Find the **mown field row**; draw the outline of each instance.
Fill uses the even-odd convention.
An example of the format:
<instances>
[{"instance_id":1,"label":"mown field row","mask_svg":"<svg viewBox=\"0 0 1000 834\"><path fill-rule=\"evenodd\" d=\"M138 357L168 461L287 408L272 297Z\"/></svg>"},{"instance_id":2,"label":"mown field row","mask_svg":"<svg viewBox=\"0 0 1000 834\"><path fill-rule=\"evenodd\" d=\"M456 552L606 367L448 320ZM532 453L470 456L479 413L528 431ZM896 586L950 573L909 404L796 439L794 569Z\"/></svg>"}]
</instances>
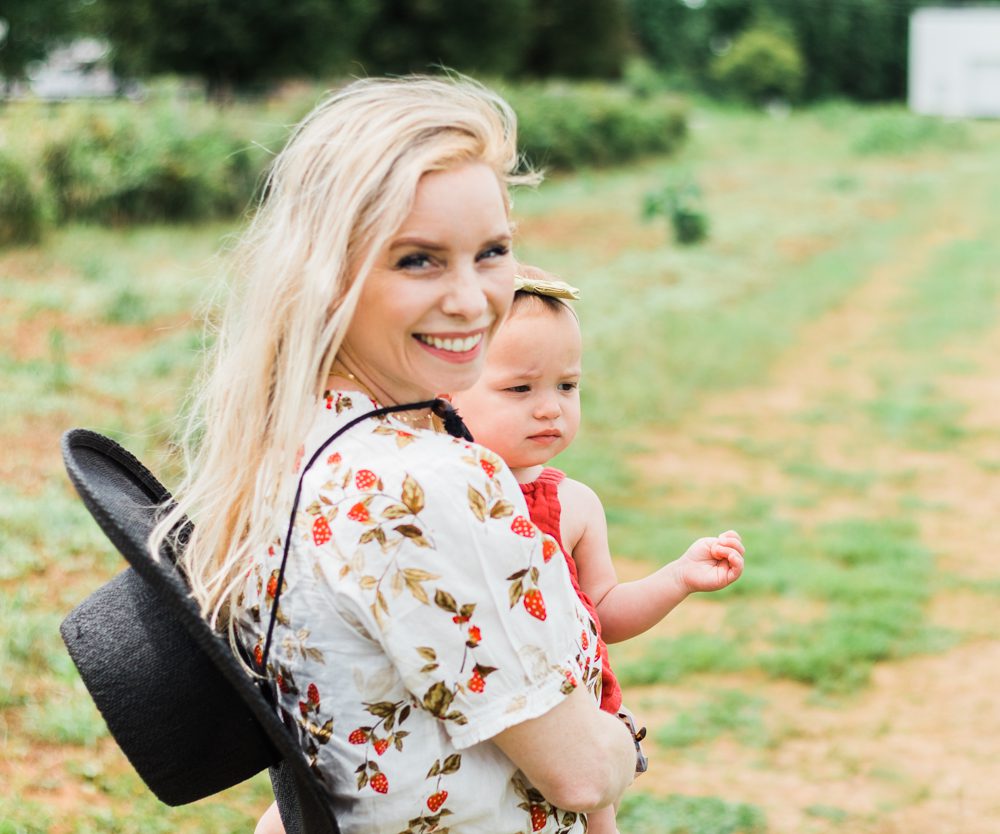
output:
<instances>
[{"instance_id":1,"label":"mown field row","mask_svg":"<svg viewBox=\"0 0 1000 834\"><path fill-rule=\"evenodd\" d=\"M519 255L581 286L585 340L584 431L560 464L604 496L622 577L632 578L677 555L691 539L735 526L749 545L747 574L732 590L688 602L642 639L612 649L628 702L650 727L654 769L636 785L622 812L625 834L995 832L1000 810L986 789L1000 775L955 711L976 711L981 727L998 727L1000 710L973 697L997 684L997 673L968 658L997 658L1000 632L994 617L1000 570L987 562L1000 458L996 417L1000 410L1000 296L994 266L1000 255L1000 125L927 123L896 110L863 110L837 104L782 118L701 106L692 111L690 141L682 156L552 178L538 190L515 195ZM122 567L71 492L58 459L58 437L65 428L82 424L114 436L172 483L169 434L204 345L203 324L217 290L215 253L233 226L213 224L118 229L73 225L53 233L44 246L0 251L0 427L6 447L0 463L0 746L0 832L246 832L270 799L265 777L190 808L165 810L149 795L118 753L61 646L57 623L76 602ZM707 242L689 249L672 244L666 224L641 220L645 196L681 181L697 183L711 228ZM919 743L920 731L937 716L943 729Z\"/></svg>"}]
</instances>

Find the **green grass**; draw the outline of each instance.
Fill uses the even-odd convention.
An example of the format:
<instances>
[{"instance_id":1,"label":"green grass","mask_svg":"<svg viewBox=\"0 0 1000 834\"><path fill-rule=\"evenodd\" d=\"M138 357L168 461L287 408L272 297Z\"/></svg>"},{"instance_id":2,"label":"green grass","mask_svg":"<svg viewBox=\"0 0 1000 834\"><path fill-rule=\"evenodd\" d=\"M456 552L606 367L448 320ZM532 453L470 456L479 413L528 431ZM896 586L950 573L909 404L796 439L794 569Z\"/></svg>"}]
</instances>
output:
<instances>
[{"instance_id":1,"label":"green grass","mask_svg":"<svg viewBox=\"0 0 1000 834\"><path fill-rule=\"evenodd\" d=\"M785 465L784 470L790 475L803 480L808 481L821 488L832 491L856 491L863 490L871 486L877 477L871 470L865 471L855 471L828 466L817 462L812 459L800 459L792 461Z\"/></svg>"},{"instance_id":2,"label":"green grass","mask_svg":"<svg viewBox=\"0 0 1000 834\"><path fill-rule=\"evenodd\" d=\"M994 275L980 267L1000 256L1000 223L992 222L982 238L959 240L938 253L925 273L911 286L902 307L903 317L897 327L897 337L902 347L910 354L931 354L936 353L956 342L975 342L978 336L993 327L998 321L1000 289ZM994 192L990 202L1000 199L1000 192Z\"/></svg>"},{"instance_id":3,"label":"green grass","mask_svg":"<svg viewBox=\"0 0 1000 834\"><path fill-rule=\"evenodd\" d=\"M0 834L47 834L52 821L50 809L45 808L41 803L17 801L0 797Z\"/></svg>"},{"instance_id":4,"label":"green grass","mask_svg":"<svg viewBox=\"0 0 1000 834\"><path fill-rule=\"evenodd\" d=\"M920 373L910 372L883 378L878 395L866 405L874 425L888 437L922 449L941 449L960 441L967 433L961 423L965 410L964 405L950 400L941 394L936 386Z\"/></svg>"},{"instance_id":5,"label":"green grass","mask_svg":"<svg viewBox=\"0 0 1000 834\"><path fill-rule=\"evenodd\" d=\"M30 704L24 714L24 728L29 737L45 743L89 747L93 747L97 741L108 735L108 730L97 709L90 699L83 684L77 680L75 686L50 693L49 698L45 704Z\"/></svg>"},{"instance_id":6,"label":"green grass","mask_svg":"<svg viewBox=\"0 0 1000 834\"><path fill-rule=\"evenodd\" d=\"M950 377L979 371L987 359L979 348L1000 321L996 205L1000 195L1000 125L982 122L955 127L912 119L905 112L835 104L780 119L708 106L693 113L691 142L679 158L553 178L538 191L517 193L514 214L526 228L517 255L560 274L584 292L579 308L586 342L583 431L558 464L595 488L605 501L614 553L659 565L676 557L696 538L731 525L742 532L750 553L746 574L732 589L708 596L722 625L694 625L613 657L625 687L662 683L703 694L702 700L651 732L667 747L707 744L719 735L754 752L783 741L769 732L774 704L755 695L773 679L798 682L816 695L850 694L866 686L876 665L948 648L958 637L930 627L927 606L939 587L997 595L997 580L977 582L940 574L919 522L948 508L919 492L923 469L902 459L913 451L943 461L982 450L981 435L966 428L966 404L947 388ZM172 422L204 347L200 323L218 285L214 255L232 224L114 228L72 226L55 231L42 247L0 253L1 431L10 440L2 462L19 461L0 487L0 735L15 769L33 765L17 751L40 745L65 751L64 787L79 797L69 810L50 811L43 792L14 798L0 790L0 832L245 832L269 800L266 776L188 808L164 809L115 753L58 637L58 623L89 591L124 567L64 480L57 452L58 434L74 424L110 433L164 476ZM701 409L708 400L761 387L825 314L850 308L873 275L898 268L907 276L872 342L881 352L864 367L873 386L848 393L832 389L802 406L793 419L817 436L843 424L855 431L854 446L830 457L813 437L793 441L770 432L751 402L745 426L717 426ZM766 797L755 807L716 798L627 796L619 823L630 834L764 834ZM684 171L702 186L712 234L700 247L673 247L661 226L641 222L642 196ZM647 468L664 429L683 424L707 452L715 444L735 462L721 489L698 491L666 471L659 480ZM817 805L803 809L814 823L851 827L837 808ZM833 346L832 370L851 368L868 359ZM769 463L782 481L772 489L744 474ZM959 238L935 247L942 205ZM1000 467L989 451L972 464L987 474ZM709 771L706 792L726 796L725 782ZM870 452L877 446L893 453L893 466L885 469ZM864 498L881 490L891 497L867 507ZM754 696L742 694L740 680L754 680Z\"/></svg>"},{"instance_id":7,"label":"green grass","mask_svg":"<svg viewBox=\"0 0 1000 834\"><path fill-rule=\"evenodd\" d=\"M631 834L765 834L767 828L764 814L759 807L742 803L731 803L715 797L691 797L674 795L663 798L640 794L626 795L618 814L618 828Z\"/></svg>"},{"instance_id":8,"label":"green grass","mask_svg":"<svg viewBox=\"0 0 1000 834\"><path fill-rule=\"evenodd\" d=\"M65 653L58 635L59 612L46 604L35 589L16 590L0 599L0 658L4 660L5 679L20 684L26 684L30 676L46 673L58 663Z\"/></svg>"},{"instance_id":9,"label":"green grass","mask_svg":"<svg viewBox=\"0 0 1000 834\"><path fill-rule=\"evenodd\" d=\"M846 811L835 806L821 804L817 804L806 807L805 811L808 815L818 819L822 819L828 821L837 825L841 825L849 820L850 814Z\"/></svg>"},{"instance_id":10,"label":"green grass","mask_svg":"<svg viewBox=\"0 0 1000 834\"><path fill-rule=\"evenodd\" d=\"M827 692L852 691L867 682L874 663L949 646L949 636L924 624L924 607L929 599L933 580L931 554L919 543L914 526L905 522L852 520L822 526L811 546L816 549L800 571L801 590L827 603L827 615L803 628L799 623L779 625L773 634L773 648L759 656L762 667L771 674L807 683Z\"/></svg>"},{"instance_id":11,"label":"green grass","mask_svg":"<svg viewBox=\"0 0 1000 834\"><path fill-rule=\"evenodd\" d=\"M729 672L740 670L746 665L739 642L724 637L696 632L691 632L674 638L657 640L649 645L642 658L615 665L616 674L624 686L658 683L676 683L689 674Z\"/></svg>"},{"instance_id":12,"label":"green grass","mask_svg":"<svg viewBox=\"0 0 1000 834\"><path fill-rule=\"evenodd\" d=\"M950 122L928 117L918 117L902 109L895 110L887 109L884 113L867 123L853 138L851 146L853 151L859 154L886 155L893 156L912 153L928 149L957 150L967 147L970 141L967 127L961 122Z\"/></svg>"},{"instance_id":13,"label":"green grass","mask_svg":"<svg viewBox=\"0 0 1000 834\"><path fill-rule=\"evenodd\" d=\"M722 690L706 695L705 700L690 710L680 713L668 724L660 728L655 735L657 743L667 748L683 748L709 742L723 735L730 735L745 745L758 747L767 745L770 741L770 735L762 720L763 700L738 690Z\"/></svg>"},{"instance_id":14,"label":"green grass","mask_svg":"<svg viewBox=\"0 0 1000 834\"><path fill-rule=\"evenodd\" d=\"M946 632L925 625L924 611L935 580L931 554L920 542L915 525L901 520L853 518L809 528L775 520L765 521L767 505L744 505L745 520L737 516L736 528L741 530L752 557L744 577L729 589L708 598L728 607L730 626L724 634L690 632L649 642L641 658L630 658L614 666L624 685L678 683L688 676L756 668L776 677L799 681L826 693L851 692L866 684L875 663L948 648L955 638ZM796 615L787 620L781 605L773 604L760 611L756 603L768 599L793 601L792 611L800 611L804 602L815 613L806 624ZM667 517L665 527L683 529L686 520Z\"/></svg>"}]
</instances>

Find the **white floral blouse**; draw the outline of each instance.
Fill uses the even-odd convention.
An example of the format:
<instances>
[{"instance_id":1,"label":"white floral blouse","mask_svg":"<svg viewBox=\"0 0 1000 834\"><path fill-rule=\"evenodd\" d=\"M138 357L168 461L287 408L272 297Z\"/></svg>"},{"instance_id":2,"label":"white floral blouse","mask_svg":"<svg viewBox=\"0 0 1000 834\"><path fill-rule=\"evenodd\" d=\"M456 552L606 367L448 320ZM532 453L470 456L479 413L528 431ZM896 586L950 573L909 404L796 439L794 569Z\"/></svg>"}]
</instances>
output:
<instances>
[{"instance_id":1,"label":"white floral blouse","mask_svg":"<svg viewBox=\"0 0 1000 834\"><path fill-rule=\"evenodd\" d=\"M285 722L297 732L304 754L330 793L343 834L509 834L585 832L585 817L551 806L489 739L504 729L548 712L578 685L586 685L599 700L600 669L594 625L573 590L555 542L531 524L518 484L501 460L486 448L385 417L362 421L327 447L305 476L267 665ZM239 637L260 662L288 521L275 517L275 541L256 556L236 612ZM362 394L339 394L322 402L300 457L307 460L342 424L374 407ZM297 474L285 502L290 510Z\"/></svg>"}]
</instances>

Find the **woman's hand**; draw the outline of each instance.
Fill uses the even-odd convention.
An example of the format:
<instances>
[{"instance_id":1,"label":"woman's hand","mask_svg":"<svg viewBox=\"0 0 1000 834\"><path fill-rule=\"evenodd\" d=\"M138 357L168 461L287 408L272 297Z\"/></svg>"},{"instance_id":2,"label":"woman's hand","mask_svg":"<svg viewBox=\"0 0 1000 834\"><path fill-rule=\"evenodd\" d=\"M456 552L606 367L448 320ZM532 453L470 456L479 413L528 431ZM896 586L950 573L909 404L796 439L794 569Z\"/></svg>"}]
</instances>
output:
<instances>
[{"instance_id":1,"label":"woman's hand","mask_svg":"<svg viewBox=\"0 0 1000 834\"><path fill-rule=\"evenodd\" d=\"M631 783L635 775L636 757L635 746L628 728L616 717L599 710L591 695L582 686L578 688L546 714L523 722L499 733L491 739L513 762L549 802L561 809L583 813L589 813L614 803Z\"/></svg>"}]
</instances>

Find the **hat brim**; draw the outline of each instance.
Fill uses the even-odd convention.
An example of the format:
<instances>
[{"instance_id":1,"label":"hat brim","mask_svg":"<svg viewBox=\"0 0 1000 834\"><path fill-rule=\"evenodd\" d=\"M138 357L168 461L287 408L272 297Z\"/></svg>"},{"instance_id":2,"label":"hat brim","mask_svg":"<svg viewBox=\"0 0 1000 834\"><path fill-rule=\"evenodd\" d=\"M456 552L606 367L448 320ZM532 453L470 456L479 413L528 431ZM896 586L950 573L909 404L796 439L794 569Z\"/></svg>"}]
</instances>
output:
<instances>
[{"instance_id":1,"label":"hat brim","mask_svg":"<svg viewBox=\"0 0 1000 834\"><path fill-rule=\"evenodd\" d=\"M166 552L154 560L145 543L163 505L172 500L169 492L137 459L112 440L89 430L75 429L63 434L62 450L67 472L85 506L131 567L93 593L66 618L60 630L75 665L115 739L146 784L165 803L176 806L203 798L240 782L269 766L287 832L339 832L330 799L293 736L234 655L225 638L207 626L180 572Z\"/></svg>"}]
</instances>

